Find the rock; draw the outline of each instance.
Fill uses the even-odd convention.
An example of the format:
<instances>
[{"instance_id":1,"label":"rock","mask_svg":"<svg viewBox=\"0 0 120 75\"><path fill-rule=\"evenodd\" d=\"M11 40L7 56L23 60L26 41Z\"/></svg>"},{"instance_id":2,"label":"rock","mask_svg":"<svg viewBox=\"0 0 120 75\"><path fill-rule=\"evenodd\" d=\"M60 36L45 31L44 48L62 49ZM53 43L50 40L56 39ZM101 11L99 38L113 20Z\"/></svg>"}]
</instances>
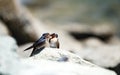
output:
<instances>
[{"instance_id":1,"label":"rock","mask_svg":"<svg viewBox=\"0 0 120 75\"><path fill-rule=\"evenodd\" d=\"M58 26L65 30L72 36L76 39L78 40L82 40L82 41L87 39L90 38L95 38L99 39L104 42L110 41L108 40L112 37L113 37L114 34L115 36L115 28L111 25L106 24L100 25L95 25L91 26L91 25L77 24L70 24L66 25ZM104 30L102 29L105 28ZM112 27L112 31L111 29Z\"/></svg>"},{"instance_id":2,"label":"rock","mask_svg":"<svg viewBox=\"0 0 120 75\"><path fill-rule=\"evenodd\" d=\"M120 46L120 39L117 37L115 36L110 39L110 41L108 43L105 43L103 41L101 41L98 39L97 38L89 38L84 41L82 45L84 47L80 49L77 47L77 45L75 47L79 49L76 49L75 48L73 49L71 48L71 50L68 50L73 53L78 55L84 59L98 65L106 68L109 68L116 71L115 71L120 74L119 71L120 70L119 67L120 65L119 64L120 64L120 54L119 53L120 53L120 47L119 47ZM70 46L70 47L74 47L74 46ZM66 44L65 45L66 46ZM66 37L65 38L66 38ZM64 44L64 43L63 43ZM68 43L69 44L69 43ZM81 44L80 45L81 45ZM112 60L112 61L111 61Z\"/></svg>"},{"instance_id":3,"label":"rock","mask_svg":"<svg viewBox=\"0 0 120 75\"><path fill-rule=\"evenodd\" d=\"M79 56L64 50L60 49L56 49L52 48L54 49L50 48L46 48L43 50L38 54L30 58L33 59L39 59L37 60L42 59L50 60L59 61L66 60L70 62L80 63L81 64L83 62L87 64L91 64L90 63L86 63L83 59L82 61L82 57L81 59ZM27 47L31 45L32 44L26 44L26 45L19 47L18 51L16 52L18 53L20 57L24 58L29 57L29 56L31 53L33 49L27 50L29 51L24 51L25 47L27 46Z\"/></svg>"},{"instance_id":4,"label":"rock","mask_svg":"<svg viewBox=\"0 0 120 75\"><path fill-rule=\"evenodd\" d=\"M38 71L37 75L38 74L43 75L49 74L60 75L58 74L67 75L72 75L70 74L74 75L78 74L79 75L83 74L84 75L88 75L88 73L90 74L91 72L91 75L97 75L101 74L99 75L115 74L113 73L107 72L108 70L105 71L105 68L104 70L101 68L95 65L84 60L77 55L74 54L67 51L60 49L46 48L42 51L40 51L42 52L34 56L27 59L25 59L24 58L23 63L29 64L28 63L31 65L32 64L33 66L37 66L38 68L38 64L40 66L39 70L35 70L36 72ZM31 74L35 74L31 69L33 68L29 68L30 71L30 75ZM66 59L67 57L67 60L63 60L64 58ZM27 73L25 74L28 74L29 72Z\"/></svg>"},{"instance_id":5,"label":"rock","mask_svg":"<svg viewBox=\"0 0 120 75\"><path fill-rule=\"evenodd\" d=\"M78 51L84 48L83 47L82 44L77 40L72 37L67 33L64 30L62 30L59 32L57 31L58 34L59 34L60 47L61 49L65 49L65 50L78 50ZM58 30L58 29L57 29ZM56 32L56 31L55 31Z\"/></svg>"},{"instance_id":6,"label":"rock","mask_svg":"<svg viewBox=\"0 0 120 75\"><path fill-rule=\"evenodd\" d=\"M118 43L119 40L117 39L118 40L116 43L115 41L110 43L111 44L105 44L105 43L102 45L97 46L99 45L91 45L93 46L90 45L86 47L86 48L79 51L74 51L74 53L78 55L83 58L83 59L91 62L95 64L109 69L113 70L119 75L120 75L120 53L119 55L120 51L120 43Z\"/></svg>"},{"instance_id":7,"label":"rock","mask_svg":"<svg viewBox=\"0 0 120 75\"><path fill-rule=\"evenodd\" d=\"M8 36L0 36L0 73L3 74L11 75L15 75L16 72L16 75L19 70L20 66L19 62L18 57L18 55L16 53L17 47L16 43L14 39Z\"/></svg>"},{"instance_id":8,"label":"rock","mask_svg":"<svg viewBox=\"0 0 120 75\"><path fill-rule=\"evenodd\" d=\"M120 45L120 38L117 36L115 36L111 38L109 42L110 44L119 45Z\"/></svg>"},{"instance_id":9,"label":"rock","mask_svg":"<svg viewBox=\"0 0 120 75\"><path fill-rule=\"evenodd\" d=\"M58 62L46 60L35 60L37 59L33 60L35 59L30 60L32 59L27 59L26 61L26 59L22 61L24 65L25 64L30 65L26 68L28 69L23 70L20 74L17 75L116 75L115 72L108 70L98 67L94 67L82 65L77 64L68 62Z\"/></svg>"},{"instance_id":10,"label":"rock","mask_svg":"<svg viewBox=\"0 0 120 75\"><path fill-rule=\"evenodd\" d=\"M87 47L93 47L94 48L99 47L104 45L105 43L96 38L89 38L84 41L84 45Z\"/></svg>"},{"instance_id":11,"label":"rock","mask_svg":"<svg viewBox=\"0 0 120 75\"><path fill-rule=\"evenodd\" d=\"M67 51L60 49L46 48L42 51L40 51L42 52L34 56L27 59L23 60L23 63L29 64L28 63L33 65L34 67L34 65L38 67L39 64L40 67L38 71L38 72L40 73L36 73L42 75L42 74L44 75L49 74L60 75L58 74L67 75L72 75L70 74L74 75L78 74L79 75L89 75L87 74L95 75L93 74L98 75L102 75L106 74L104 75L115 74L113 73L108 70L104 71L106 70L95 65L84 60L78 56L74 54ZM35 73L31 70L33 68L29 68L30 72L30 74L31 74ZM66 61L60 59L64 58L62 59L67 58L67 60L64 60ZM36 72L37 72L37 70L35 70ZM108 71L109 71L110 72L106 72ZM27 72L26 74L28 74ZM59 61L60 60L62 61Z\"/></svg>"},{"instance_id":12,"label":"rock","mask_svg":"<svg viewBox=\"0 0 120 75\"><path fill-rule=\"evenodd\" d=\"M90 61L91 62L100 66L108 68L109 67L113 67L117 66L120 62L120 53L119 55L120 51L120 46L118 45L112 45L114 44L108 45L105 44L99 47L88 47L83 50L80 50L79 53L75 53L77 54L86 60Z\"/></svg>"},{"instance_id":13,"label":"rock","mask_svg":"<svg viewBox=\"0 0 120 75\"><path fill-rule=\"evenodd\" d=\"M23 59L19 58L16 52L17 47L16 44L15 40L13 38L6 36L0 36L0 59L1 57L0 64L0 74L13 75L17 75L15 74L20 75L49 75L47 74L52 75L90 75L88 74L95 75L116 75L116 73L112 71L101 68L90 63L81 59L80 57L66 51L58 50L56 49L46 48L46 50L44 50L39 54L35 56L35 58L34 57ZM60 55L62 56L62 54L67 56L71 56L71 58L69 58L69 60L74 61L74 59L75 59L77 63L67 62L53 61L51 60L56 60ZM48 55L49 57L51 53L55 55L51 55L49 60L46 60L49 58ZM37 58L36 57L37 56L41 57L40 56L40 55L42 56L41 58ZM73 56L75 58L72 60ZM6 42L8 42L7 44L6 46ZM49 53L46 52L51 52ZM59 53L61 54L57 54L58 53ZM42 58L43 57L45 58ZM53 56L53 59L52 58ZM56 56L56 59L55 58ZM80 64L77 64L78 63Z\"/></svg>"},{"instance_id":14,"label":"rock","mask_svg":"<svg viewBox=\"0 0 120 75\"><path fill-rule=\"evenodd\" d=\"M90 63L85 61L77 55L74 54L64 50L60 49L49 48L45 48L45 49L40 52L41 53L34 55L36 56L31 57L31 59L38 59L36 60L44 59L49 60L58 61L65 58L68 58L68 60L66 61L71 62L72 62L84 65L87 65L96 66Z\"/></svg>"},{"instance_id":15,"label":"rock","mask_svg":"<svg viewBox=\"0 0 120 75\"><path fill-rule=\"evenodd\" d=\"M0 35L9 35L9 31L7 27L0 21Z\"/></svg>"},{"instance_id":16,"label":"rock","mask_svg":"<svg viewBox=\"0 0 120 75\"><path fill-rule=\"evenodd\" d=\"M0 19L8 28L11 32L12 36L16 39L18 44L20 45L21 44L25 44L25 43L34 41L38 39L43 32L47 32L47 30L45 26L42 22L37 20L37 19L33 17L31 13L20 4L18 0L10 0L12 1L6 0L1 0L0 3L3 3L1 4L0 5Z\"/></svg>"}]
</instances>

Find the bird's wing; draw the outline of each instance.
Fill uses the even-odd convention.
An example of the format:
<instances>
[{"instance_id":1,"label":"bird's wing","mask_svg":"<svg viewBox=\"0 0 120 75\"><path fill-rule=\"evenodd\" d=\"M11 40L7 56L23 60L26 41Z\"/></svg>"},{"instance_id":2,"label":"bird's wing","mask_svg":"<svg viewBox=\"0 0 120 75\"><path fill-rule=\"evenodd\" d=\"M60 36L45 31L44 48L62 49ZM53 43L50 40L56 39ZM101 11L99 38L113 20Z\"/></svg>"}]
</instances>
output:
<instances>
[{"instance_id":1,"label":"bird's wing","mask_svg":"<svg viewBox=\"0 0 120 75\"><path fill-rule=\"evenodd\" d=\"M24 51L28 50L35 47L44 43L45 41L45 37L43 36L41 36L40 39L39 39L36 41L35 42L33 45L25 49Z\"/></svg>"},{"instance_id":2,"label":"bird's wing","mask_svg":"<svg viewBox=\"0 0 120 75\"><path fill-rule=\"evenodd\" d=\"M45 37L42 36L42 37L33 44L33 47L37 47L36 46L44 44L46 40Z\"/></svg>"},{"instance_id":3,"label":"bird's wing","mask_svg":"<svg viewBox=\"0 0 120 75\"><path fill-rule=\"evenodd\" d=\"M33 56L36 49L35 47L30 55L30 57Z\"/></svg>"}]
</instances>

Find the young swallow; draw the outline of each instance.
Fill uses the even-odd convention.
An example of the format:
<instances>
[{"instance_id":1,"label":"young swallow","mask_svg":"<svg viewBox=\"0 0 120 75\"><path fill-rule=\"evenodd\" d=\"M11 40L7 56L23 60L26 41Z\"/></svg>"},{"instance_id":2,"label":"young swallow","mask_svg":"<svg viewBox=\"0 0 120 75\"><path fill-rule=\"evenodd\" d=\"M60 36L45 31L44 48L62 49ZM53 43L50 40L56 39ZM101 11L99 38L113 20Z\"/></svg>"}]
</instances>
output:
<instances>
[{"instance_id":1,"label":"young swallow","mask_svg":"<svg viewBox=\"0 0 120 75\"><path fill-rule=\"evenodd\" d=\"M60 46L58 38L58 34L53 33L53 34L50 35L51 37L49 41L51 49L52 48L59 48L59 44Z\"/></svg>"},{"instance_id":2,"label":"young swallow","mask_svg":"<svg viewBox=\"0 0 120 75\"><path fill-rule=\"evenodd\" d=\"M49 47L49 43L50 35L49 33L45 33L39 38L41 39L39 39L31 46L24 50L25 51L30 49L33 48L33 50L30 56L30 57L34 55L39 53L41 51L46 47Z\"/></svg>"}]
</instances>

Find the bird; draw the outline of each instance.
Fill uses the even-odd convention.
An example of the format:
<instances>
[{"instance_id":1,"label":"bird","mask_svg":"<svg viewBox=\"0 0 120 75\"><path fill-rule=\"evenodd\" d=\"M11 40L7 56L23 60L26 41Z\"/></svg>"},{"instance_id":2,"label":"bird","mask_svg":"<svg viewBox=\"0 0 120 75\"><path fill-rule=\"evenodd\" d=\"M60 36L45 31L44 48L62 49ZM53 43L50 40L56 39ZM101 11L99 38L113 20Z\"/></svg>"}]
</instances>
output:
<instances>
[{"instance_id":1,"label":"bird","mask_svg":"<svg viewBox=\"0 0 120 75\"><path fill-rule=\"evenodd\" d=\"M58 34L54 33L53 33L49 36L51 36L49 41L50 45L50 48L59 48L60 46L58 36Z\"/></svg>"},{"instance_id":2,"label":"bird","mask_svg":"<svg viewBox=\"0 0 120 75\"><path fill-rule=\"evenodd\" d=\"M52 38L49 33L46 33L42 34L42 35L37 41L36 40L34 44L33 42L33 45L25 49L24 51L26 51L32 48L33 48L33 50L30 56L30 57L35 55L36 54L37 54L42 51L45 47L50 47L49 43L49 39Z\"/></svg>"}]
</instances>

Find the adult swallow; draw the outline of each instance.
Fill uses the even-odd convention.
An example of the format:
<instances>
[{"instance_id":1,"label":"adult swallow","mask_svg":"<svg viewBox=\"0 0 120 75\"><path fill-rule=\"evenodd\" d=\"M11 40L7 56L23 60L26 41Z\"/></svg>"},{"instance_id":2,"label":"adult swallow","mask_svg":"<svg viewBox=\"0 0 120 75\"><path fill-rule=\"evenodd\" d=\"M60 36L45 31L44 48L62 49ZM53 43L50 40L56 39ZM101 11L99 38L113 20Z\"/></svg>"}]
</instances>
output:
<instances>
[{"instance_id":1,"label":"adult swallow","mask_svg":"<svg viewBox=\"0 0 120 75\"><path fill-rule=\"evenodd\" d=\"M41 51L46 47L47 47L51 46L49 44L50 34L49 33L45 33L40 37L41 38L36 41L35 42L33 45L24 50L25 51L30 49L33 48L33 50L30 56L30 57L34 55L39 53Z\"/></svg>"},{"instance_id":2,"label":"adult swallow","mask_svg":"<svg viewBox=\"0 0 120 75\"><path fill-rule=\"evenodd\" d=\"M58 34L54 33L50 35L51 37L49 41L51 49L52 48L59 48L60 44L59 45Z\"/></svg>"}]
</instances>

